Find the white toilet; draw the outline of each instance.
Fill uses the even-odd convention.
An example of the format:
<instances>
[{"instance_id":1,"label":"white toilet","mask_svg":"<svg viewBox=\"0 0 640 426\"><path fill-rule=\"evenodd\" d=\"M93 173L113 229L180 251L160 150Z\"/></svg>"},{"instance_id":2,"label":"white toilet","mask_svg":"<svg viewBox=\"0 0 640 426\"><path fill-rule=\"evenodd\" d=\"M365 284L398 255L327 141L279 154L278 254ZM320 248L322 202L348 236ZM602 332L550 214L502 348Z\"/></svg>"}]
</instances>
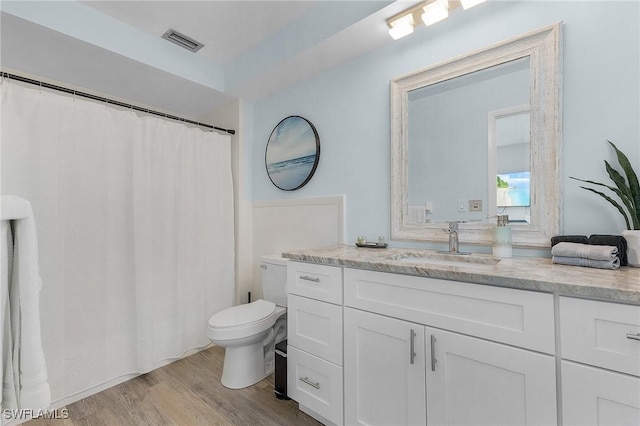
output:
<instances>
[{"instance_id":1,"label":"white toilet","mask_svg":"<svg viewBox=\"0 0 640 426\"><path fill-rule=\"evenodd\" d=\"M276 256L263 256L261 265L263 298L247 304L238 305L224 310L212 316L208 322L208 337L215 344L226 348L221 382L227 388L238 389L250 386L262 380L273 372L275 359L274 350L275 344L285 340L287 331L286 316L287 297L286 292L286 259Z\"/></svg>"}]
</instances>

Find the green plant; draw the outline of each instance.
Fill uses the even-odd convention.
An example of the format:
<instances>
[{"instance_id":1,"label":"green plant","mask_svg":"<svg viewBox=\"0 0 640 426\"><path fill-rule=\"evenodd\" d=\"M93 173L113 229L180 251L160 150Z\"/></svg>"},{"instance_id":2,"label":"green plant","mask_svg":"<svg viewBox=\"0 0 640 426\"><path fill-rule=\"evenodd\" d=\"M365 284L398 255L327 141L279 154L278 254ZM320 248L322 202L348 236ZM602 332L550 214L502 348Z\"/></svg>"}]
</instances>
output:
<instances>
[{"instance_id":1,"label":"green plant","mask_svg":"<svg viewBox=\"0 0 640 426\"><path fill-rule=\"evenodd\" d=\"M605 187L613 192L619 197L627 211L623 207L619 202L605 194L592 188L581 186L581 188L592 192L602 197L612 204L623 216L626 223L627 229L640 229L640 187L636 173L635 173L629 160L624 153L619 150L611 141L607 141L616 152L618 163L622 168L626 178L619 172L611 166L609 162L604 161L607 173L615 185L615 187L593 181L570 177L572 179L591 184Z\"/></svg>"}]
</instances>

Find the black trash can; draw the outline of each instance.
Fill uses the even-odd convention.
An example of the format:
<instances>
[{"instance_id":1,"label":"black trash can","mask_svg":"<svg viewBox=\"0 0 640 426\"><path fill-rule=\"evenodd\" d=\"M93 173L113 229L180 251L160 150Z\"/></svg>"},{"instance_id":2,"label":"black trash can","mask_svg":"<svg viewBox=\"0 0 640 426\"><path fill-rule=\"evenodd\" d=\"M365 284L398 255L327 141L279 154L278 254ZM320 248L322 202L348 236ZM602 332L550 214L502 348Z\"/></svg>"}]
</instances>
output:
<instances>
[{"instance_id":1,"label":"black trash can","mask_svg":"<svg viewBox=\"0 0 640 426\"><path fill-rule=\"evenodd\" d=\"M274 390L275 396L279 399L289 400L290 399L287 395L287 339L275 345L275 383Z\"/></svg>"}]
</instances>

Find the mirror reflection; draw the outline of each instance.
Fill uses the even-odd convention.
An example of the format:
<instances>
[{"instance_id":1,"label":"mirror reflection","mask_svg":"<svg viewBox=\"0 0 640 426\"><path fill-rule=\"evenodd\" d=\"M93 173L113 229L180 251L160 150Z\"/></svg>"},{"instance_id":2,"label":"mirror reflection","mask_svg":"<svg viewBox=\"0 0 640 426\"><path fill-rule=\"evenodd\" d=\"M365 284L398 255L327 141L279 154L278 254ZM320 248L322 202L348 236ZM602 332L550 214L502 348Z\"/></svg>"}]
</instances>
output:
<instances>
[{"instance_id":1,"label":"mirror reflection","mask_svg":"<svg viewBox=\"0 0 640 426\"><path fill-rule=\"evenodd\" d=\"M530 109L528 105L522 105L489 113L489 133L488 137L489 163L488 204L490 208L488 212L490 217L496 214L507 214L510 219L510 224L530 224L531 191L530 138ZM495 155L495 160L491 157Z\"/></svg>"},{"instance_id":2,"label":"mirror reflection","mask_svg":"<svg viewBox=\"0 0 640 426\"><path fill-rule=\"evenodd\" d=\"M529 130L530 58L526 57L437 83L408 91L408 223L444 222L453 220L482 222L499 212L509 214L514 220L525 221L530 203L527 183L530 175Z\"/></svg>"}]
</instances>

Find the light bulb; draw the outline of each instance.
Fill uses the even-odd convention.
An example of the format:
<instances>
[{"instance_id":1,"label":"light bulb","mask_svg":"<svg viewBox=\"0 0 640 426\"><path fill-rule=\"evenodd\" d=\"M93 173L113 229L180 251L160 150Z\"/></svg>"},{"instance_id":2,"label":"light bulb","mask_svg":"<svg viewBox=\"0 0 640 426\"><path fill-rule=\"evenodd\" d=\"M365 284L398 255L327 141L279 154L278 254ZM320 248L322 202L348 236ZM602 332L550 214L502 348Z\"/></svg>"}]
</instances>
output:
<instances>
[{"instance_id":1,"label":"light bulb","mask_svg":"<svg viewBox=\"0 0 640 426\"><path fill-rule=\"evenodd\" d=\"M422 20L425 25L428 26L445 19L448 17L448 0L437 0L431 3L430 3L423 7L424 14L422 16Z\"/></svg>"}]
</instances>

